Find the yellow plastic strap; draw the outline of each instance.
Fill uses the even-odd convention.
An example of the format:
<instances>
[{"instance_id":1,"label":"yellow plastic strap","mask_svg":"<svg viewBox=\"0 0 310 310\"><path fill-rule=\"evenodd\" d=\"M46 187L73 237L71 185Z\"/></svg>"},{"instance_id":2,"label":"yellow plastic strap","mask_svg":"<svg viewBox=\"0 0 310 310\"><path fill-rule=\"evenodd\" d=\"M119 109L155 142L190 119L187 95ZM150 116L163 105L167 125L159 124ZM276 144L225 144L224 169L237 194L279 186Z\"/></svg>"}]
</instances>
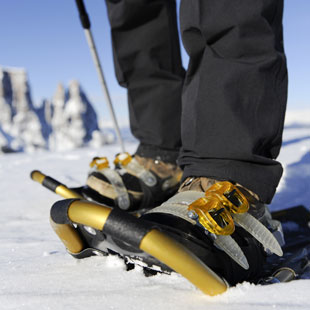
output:
<instances>
[{"instance_id":1,"label":"yellow plastic strap","mask_svg":"<svg viewBox=\"0 0 310 310\"><path fill-rule=\"evenodd\" d=\"M217 194L224 205L233 213L244 213L248 211L249 209L249 203L245 196L244 195L238 188L238 187L231 183L227 181L222 181L224 182L217 182L206 191L206 196L210 193L212 193Z\"/></svg>"},{"instance_id":2,"label":"yellow plastic strap","mask_svg":"<svg viewBox=\"0 0 310 310\"><path fill-rule=\"evenodd\" d=\"M101 170L107 168L109 168L109 163L107 157L95 157L90 164L90 167L93 168L97 168L97 170Z\"/></svg>"},{"instance_id":3,"label":"yellow plastic strap","mask_svg":"<svg viewBox=\"0 0 310 310\"><path fill-rule=\"evenodd\" d=\"M147 186L151 187L156 185L157 181L156 177L149 171L145 169L142 165L140 165L136 159L132 157L129 153L125 152L126 153L121 153L117 155L114 161L114 165L119 165L123 168L130 174L135 176L142 180Z\"/></svg>"},{"instance_id":4,"label":"yellow plastic strap","mask_svg":"<svg viewBox=\"0 0 310 310\"><path fill-rule=\"evenodd\" d=\"M230 235L234 232L235 226L232 214L243 213L247 212L249 208L249 203L245 197L236 186L229 182L225 181L226 182L219 182L210 187L205 193L205 196L196 200L188 208L190 218L196 218L196 221L211 233L219 235Z\"/></svg>"},{"instance_id":5,"label":"yellow plastic strap","mask_svg":"<svg viewBox=\"0 0 310 310\"><path fill-rule=\"evenodd\" d=\"M132 156L127 152L123 152L125 153L120 153L115 157L114 164L117 165L119 164L121 166L126 166L131 162L132 158Z\"/></svg>"}]
</instances>

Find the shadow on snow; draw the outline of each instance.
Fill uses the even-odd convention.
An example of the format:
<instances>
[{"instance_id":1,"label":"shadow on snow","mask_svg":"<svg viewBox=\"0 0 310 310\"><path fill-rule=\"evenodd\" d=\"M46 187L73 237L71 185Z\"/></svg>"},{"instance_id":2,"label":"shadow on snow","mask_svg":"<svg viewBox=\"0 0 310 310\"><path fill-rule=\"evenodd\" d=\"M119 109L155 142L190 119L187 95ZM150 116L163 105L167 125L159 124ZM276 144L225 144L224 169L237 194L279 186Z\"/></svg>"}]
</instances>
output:
<instances>
[{"instance_id":1,"label":"shadow on snow","mask_svg":"<svg viewBox=\"0 0 310 310\"><path fill-rule=\"evenodd\" d=\"M291 140L283 141L282 146L283 147L291 144L300 142L305 140L310 139L310 136L304 136L304 137L292 139Z\"/></svg>"},{"instance_id":2,"label":"shadow on snow","mask_svg":"<svg viewBox=\"0 0 310 310\"><path fill-rule=\"evenodd\" d=\"M289 208L290 207L299 205L303 205L310 209L310 152L307 152L301 159L301 160L286 167L285 171L283 187L281 189L275 196L270 207L272 211Z\"/></svg>"}]
</instances>

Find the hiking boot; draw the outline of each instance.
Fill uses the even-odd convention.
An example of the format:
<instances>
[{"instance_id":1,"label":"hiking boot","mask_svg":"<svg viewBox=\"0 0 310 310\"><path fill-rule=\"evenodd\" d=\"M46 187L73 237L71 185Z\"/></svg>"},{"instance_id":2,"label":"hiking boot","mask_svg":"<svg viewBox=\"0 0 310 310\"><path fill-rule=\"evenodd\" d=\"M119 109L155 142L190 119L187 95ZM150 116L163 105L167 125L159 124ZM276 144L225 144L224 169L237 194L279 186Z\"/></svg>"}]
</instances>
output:
<instances>
[{"instance_id":1,"label":"hiking boot","mask_svg":"<svg viewBox=\"0 0 310 310\"><path fill-rule=\"evenodd\" d=\"M117 155L114 161L115 166L114 170L110 168L107 158L104 157L100 158L96 157L90 164L92 168L88 175L86 192L88 193L89 197L98 202L130 211L148 209L160 204L176 193L179 187L182 174L182 170L175 164L167 163L157 159L147 158L136 155L132 156L127 153L122 153Z\"/></svg>"}]
</instances>

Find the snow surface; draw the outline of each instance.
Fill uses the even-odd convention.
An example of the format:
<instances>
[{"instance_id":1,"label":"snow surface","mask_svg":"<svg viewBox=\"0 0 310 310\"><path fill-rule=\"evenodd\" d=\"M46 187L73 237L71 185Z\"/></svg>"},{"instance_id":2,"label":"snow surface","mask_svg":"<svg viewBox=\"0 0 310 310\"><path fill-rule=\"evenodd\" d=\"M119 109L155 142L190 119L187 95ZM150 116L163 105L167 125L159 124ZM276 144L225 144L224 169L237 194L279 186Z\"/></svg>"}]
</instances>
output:
<instances>
[{"instance_id":1,"label":"snow surface","mask_svg":"<svg viewBox=\"0 0 310 310\"><path fill-rule=\"evenodd\" d=\"M276 284L269 286L257 286L247 283L243 283L219 296L213 297L206 296L178 274L162 275L146 278L140 268L126 272L122 261L115 257L93 257L82 260L76 260L66 253L64 247L49 225L49 207L59 198L54 194L32 182L29 177L31 170L38 169L71 186L76 186L85 183L89 160L94 156L107 154L111 161L115 153L119 151L117 146L110 145L97 149L85 148L68 152L43 152L32 154L16 154L0 155L0 187L2 192L0 198L0 242L1 246L0 265L0 309L147 309L151 310L156 309L206 309L213 310L228 309L232 310L253 309L310 309L309 291L310 287L310 280L300 280L285 284ZM271 206L272 210L285 208L297 204L303 204L310 208L310 118L305 118L302 112L299 119L292 115L293 122L286 124L283 147L279 158L285 166L285 173L276 196ZM136 143L127 143L127 151L134 152Z\"/></svg>"}]
</instances>

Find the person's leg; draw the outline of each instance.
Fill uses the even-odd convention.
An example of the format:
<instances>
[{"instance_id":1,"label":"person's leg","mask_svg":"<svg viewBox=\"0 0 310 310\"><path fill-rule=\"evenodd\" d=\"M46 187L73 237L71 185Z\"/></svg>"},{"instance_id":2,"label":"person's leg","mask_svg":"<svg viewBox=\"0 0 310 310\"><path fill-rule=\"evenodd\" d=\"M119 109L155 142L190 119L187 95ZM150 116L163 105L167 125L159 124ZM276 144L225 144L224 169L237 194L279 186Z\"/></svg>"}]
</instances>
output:
<instances>
[{"instance_id":1,"label":"person's leg","mask_svg":"<svg viewBox=\"0 0 310 310\"><path fill-rule=\"evenodd\" d=\"M159 157L164 160L172 162L176 160L181 144L180 131L181 109L181 93L184 75L180 53L178 32L177 28L175 0L106 0L111 28L116 75L120 84L128 89L128 95L129 111L131 130L140 143L137 153L145 157Z\"/></svg>"},{"instance_id":2,"label":"person's leg","mask_svg":"<svg viewBox=\"0 0 310 310\"><path fill-rule=\"evenodd\" d=\"M270 203L282 173L282 166L275 160L280 150L287 95L287 76L286 61L283 48L282 25L283 0L182 0L180 14L182 38L185 48L191 58L184 86L182 120L182 148L179 163L184 169L184 178L188 176L203 176L221 180L231 180L239 183L256 193L265 202Z\"/></svg>"},{"instance_id":3,"label":"person's leg","mask_svg":"<svg viewBox=\"0 0 310 310\"><path fill-rule=\"evenodd\" d=\"M114 162L115 169L107 168L106 158L97 158L91 163L94 167L89 174L87 182L89 195L94 199L112 206L118 206L125 210L150 208L162 203L177 191L181 180L182 172L176 163L181 145L180 129L181 115L181 92L185 73L181 61L176 16L175 0L106 0L111 27L115 69L119 83L128 89L128 96L130 123L132 132L140 143L138 149L132 158L129 154L118 154Z\"/></svg>"}]
</instances>

